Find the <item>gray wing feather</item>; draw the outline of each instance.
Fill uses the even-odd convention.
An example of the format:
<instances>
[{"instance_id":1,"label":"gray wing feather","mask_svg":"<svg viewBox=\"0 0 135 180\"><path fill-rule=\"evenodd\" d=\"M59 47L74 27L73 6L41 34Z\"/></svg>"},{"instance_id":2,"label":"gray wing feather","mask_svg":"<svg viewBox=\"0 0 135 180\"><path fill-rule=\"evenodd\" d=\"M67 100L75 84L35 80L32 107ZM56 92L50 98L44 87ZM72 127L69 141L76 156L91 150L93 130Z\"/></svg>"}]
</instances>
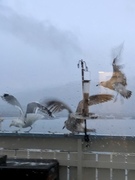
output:
<instances>
[{"instance_id":1,"label":"gray wing feather","mask_svg":"<svg viewBox=\"0 0 135 180\"><path fill-rule=\"evenodd\" d=\"M17 99L12 95L8 94L3 94L5 95L1 96L2 99L8 103L16 107L20 110L21 115L25 114L24 113L23 109L21 105Z\"/></svg>"},{"instance_id":2,"label":"gray wing feather","mask_svg":"<svg viewBox=\"0 0 135 180\"><path fill-rule=\"evenodd\" d=\"M52 113L46 108L48 107L46 107L41 104L37 102L30 102L32 103L28 103L27 106L26 110L26 114L29 113L35 113L38 109L42 112L50 116L52 116Z\"/></svg>"},{"instance_id":3,"label":"gray wing feather","mask_svg":"<svg viewBox=\"0 0 135 180\"><path fill-rule=\"evenodd\" d=\"M112 65L113 67L113 74L110 80L112 81L121 83L124 87L125 86L127 85L127 79L125 75L121 70L123 67L123 65L117 65L117 60L118 62L117 58L118 57L114 58Z\"/></svg>"},{"instance_id":4,"label":"gray wing feather","mask_svg":"<svg viewBox=\"0 0 135 180\"><path fill-rule=\"evenodd\" d=\"M47 109L53 113L57 113L63 111L61 110L66 110L70 113L74 112L72 110L68 105L61 101L57 99L50 99L46 100L42 103L46 105Z\"/></svg>"}]
</instances>

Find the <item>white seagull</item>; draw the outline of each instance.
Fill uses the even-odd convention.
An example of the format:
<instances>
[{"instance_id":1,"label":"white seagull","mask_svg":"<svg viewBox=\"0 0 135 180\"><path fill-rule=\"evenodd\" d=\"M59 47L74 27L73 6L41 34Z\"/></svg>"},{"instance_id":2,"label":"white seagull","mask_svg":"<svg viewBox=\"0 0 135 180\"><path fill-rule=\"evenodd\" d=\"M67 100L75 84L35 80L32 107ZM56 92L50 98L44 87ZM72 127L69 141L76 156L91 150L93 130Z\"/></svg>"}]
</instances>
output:
<instances>
[{"instance_id":1,"label":"white seagull","mask_svg":"<svg viewBox=\"0 0 135 180\"><path fill-rule=\"evenodd\" d=\"M21 105L17 99L12 95L8 94L4 94L1 98L8 103L14 106L19 109L20 113L20 117L17 118L12 120L11 125L10 123L10 127L13 126L20 128L19 131L21 128L25 128L30 127L30 129L26 132L30 132L30 131L32 128L33 123L39 119L42 119L46 116L40 113L37 113L38 109L39 110L45 114L50 115L48 116L52 116L51 112L44 106L37 102L31 102L27 104L26 112L25 113Z\"/></svg>"},{"instance_id":2,"label":"white seagull","mask_svg":"<svg viewBox=\"0 0 135 180\"><path fill-rule=\"evenodd\" d=\"M79 116L77 117L76 118L74 114L73 116L73 112L72 110L68 105L61 101L56 99L48 99L43 102L47 108L47 109L53 113L57 113L62 111L63 110L67 110L69 114L68 117L68 118L64 123L64 125L63 130L66 126L67 130L68 130L72 132L73 134L78 133L83 133L85 132L84 121L84 120L79 118ZM112 100L114 96L109 94L96 94L98 95L93 95L89 97L88 105L90 106L93 105L106 102ZM81 100L78 104L76 111L76 113L77 115L81 115L83 110L83 100ZM94 129L86 129L87 132L96 132L96 130ZM98 117L94 116L94 113L90 113L92 119L93 117L97 118Z\"/></svg>"},{"instance_id":3,"label":"white seagull","mask_svg":"<svg viewBox=\"0 0 135 180\"><path fill-rule=\"evenodd\" d=\"M131 91L127 89L126 90L127 83L127 79L125 75L121 70L123 66L121 65L119 65L117 64L119 59L117 56L116 59L115 57L112 63L113 71L112 77L108 80L106 81L102 81L98 84L95 86L99 86L99 85L117 92L117 94L115 98L115 102L119 93L122 97L123 97L127 99L131 97L132 93L132 91Z\"/></svg>"}]
</instances>

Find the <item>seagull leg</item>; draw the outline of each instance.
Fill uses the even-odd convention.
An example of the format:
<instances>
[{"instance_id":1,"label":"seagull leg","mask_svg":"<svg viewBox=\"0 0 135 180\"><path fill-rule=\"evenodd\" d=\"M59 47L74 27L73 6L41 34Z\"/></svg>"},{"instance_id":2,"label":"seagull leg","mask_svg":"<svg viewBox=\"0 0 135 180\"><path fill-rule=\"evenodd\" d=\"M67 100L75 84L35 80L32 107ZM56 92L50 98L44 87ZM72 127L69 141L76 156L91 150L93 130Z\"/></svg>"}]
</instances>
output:
<instances>
[{"instance_id":1,"label":"seagull leg","mask_svg":"<svg viewBox=\"0 0 135 180\"><path fill-rule=\"evenodd\" d=\"M17 133L21 130L19 128L18 130L14 130L13 133Z\"/></svg>"},{"instance_id":2,"label":"seagull leg","mask_svg":"<svg viewBox=\"0 0 135 180\"><path fill-rule=\"evenodd\" d=\"M115 97L114 102L118 101L117 100L118 94L120 93L117 93Z\"/></svg>"},{"instance_id":3,"label":"seagull leg","mask_svg":"<svg viewBox=\"0 0 135 180\"><path fill-rule=\"evenodd\" d=\"M28 133L31 131L32 127L31 125L30 128L28 131L24 131Z\"/></svg>"},{"instance_id":4,"label":"seagull leg","mask_svg":"<svg viewBox=\"0 0 135 180\"><path fill-rule=\"evenodd\" d=\"M124 99L121 95L120 100L122 105L124 103Z\"/></svg>"}]
</instances>

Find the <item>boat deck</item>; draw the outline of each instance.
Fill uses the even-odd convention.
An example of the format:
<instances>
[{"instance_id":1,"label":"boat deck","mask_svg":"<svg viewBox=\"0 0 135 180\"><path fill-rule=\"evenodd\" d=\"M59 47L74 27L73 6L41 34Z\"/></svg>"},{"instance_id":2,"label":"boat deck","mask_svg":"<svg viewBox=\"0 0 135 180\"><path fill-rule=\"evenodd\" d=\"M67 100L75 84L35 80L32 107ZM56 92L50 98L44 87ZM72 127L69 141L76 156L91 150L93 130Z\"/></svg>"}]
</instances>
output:
<instances>
[{"instance_id":1,"label":"boat deck","mask_svg":"<svg viewBox=\"0 0 135 180\"><path fill-rule=\"evenodd\" d=\"M88 144L84 139L84 135L58 134L42 134L34 133L36 134L26 133L1 133L0 138L0 155L6 154L8 158L19 159L19 158L32 159L53 159L58 160L59 164L59 174L60 180L68 180L72 179L81 180L83 179L88 180L117 180L121 179L126 180L126 178L129 180L133 180L135 175L135 137L131 136L124 136L90 135L89 138L90 138Z\"/></svg>"}]
</instances>

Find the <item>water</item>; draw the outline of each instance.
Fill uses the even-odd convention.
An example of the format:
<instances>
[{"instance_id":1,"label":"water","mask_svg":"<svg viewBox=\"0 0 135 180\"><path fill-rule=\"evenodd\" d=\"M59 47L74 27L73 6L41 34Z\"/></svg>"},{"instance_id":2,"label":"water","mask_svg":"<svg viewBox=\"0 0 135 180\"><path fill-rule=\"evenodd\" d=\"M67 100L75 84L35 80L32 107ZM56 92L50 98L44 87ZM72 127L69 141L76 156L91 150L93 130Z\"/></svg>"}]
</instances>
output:
<instances>
[{"instance_id":1,"label":"water","mask_svg":"<svg viewBox=\"0 0 135 180\"><path fill-rule=\"evenodd\" d=\"M87 120L87 128L92 128L96 129L96 133L92 133L90 134L103 135L130 136L134 136L135 134L135 119L131 119L127 117L128 118L120 119L95 119ZM64 117L61 117L63 118L60 118L52 120L38 120L33 124L32 129L29 133L37 133L42 134L51 133L57 134L55 133L61 134L65 134L72 133L66 129L62 129L64 124L64 121L68 118ZM9 126L11 122L14 117L4 117L4 120L1 125L1 130L0 132L9 133L10 133L15 131L19 129L16 127L9 127ZM31 128L24 128L19 131L19 132L23 133L27 133L24 131L27 131Z\"/></svg>"}]
</instances>

